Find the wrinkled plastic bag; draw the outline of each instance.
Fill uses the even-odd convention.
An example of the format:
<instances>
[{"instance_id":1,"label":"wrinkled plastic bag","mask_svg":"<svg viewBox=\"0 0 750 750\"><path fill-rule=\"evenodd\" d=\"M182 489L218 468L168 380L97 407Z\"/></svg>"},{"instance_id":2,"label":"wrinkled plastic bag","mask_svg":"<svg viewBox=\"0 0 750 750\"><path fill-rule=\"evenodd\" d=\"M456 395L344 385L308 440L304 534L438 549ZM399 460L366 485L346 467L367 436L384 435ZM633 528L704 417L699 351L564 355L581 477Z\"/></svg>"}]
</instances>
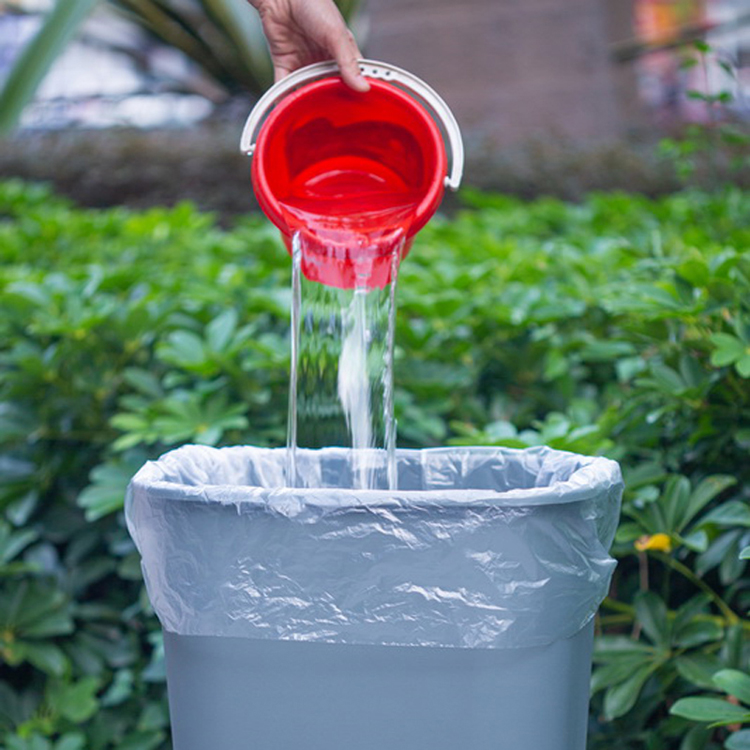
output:
<instances>
[{"instance_id":1,"label":"wrinkled plastic bag","mask_svg":"<svg viewBox=\"0 0 750 750\"><path fill-rule=\"evenodd\" d=\"M484 648L510 648L543 645L575 634L590 621L606 593L616 562L607 554L616 529L623 485L616 462L543 448L520 450L481 447L398 451L398 491L352 490L350 461L346 449L298 450L298 472L314 489L284 488L285 449L185 446L145 465L131 481L126 502L127 525L140 553L149 597L164 628L179 635L205 635L355 644Z\"/></svg>"}]
</instances>

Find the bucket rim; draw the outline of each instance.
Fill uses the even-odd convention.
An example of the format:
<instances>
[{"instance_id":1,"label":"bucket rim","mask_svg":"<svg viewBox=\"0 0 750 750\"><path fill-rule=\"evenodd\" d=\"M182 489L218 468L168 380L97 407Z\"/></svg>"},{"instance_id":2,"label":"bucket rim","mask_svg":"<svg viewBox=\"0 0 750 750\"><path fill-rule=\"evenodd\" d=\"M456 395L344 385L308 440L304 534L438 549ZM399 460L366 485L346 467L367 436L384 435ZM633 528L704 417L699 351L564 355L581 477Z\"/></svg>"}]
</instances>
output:
<instances>
[{"instance_id":1,"label":"bucket rim","mask_svg":"<svg viewBox=\"0 0 750 750\"><path fill-rule=\"evenodd\" d=\"M251 172L256 199L269 220L285 235L291 236L291 232L285 220L280 199L275 195L268 178L269 171L273 171L273 165L267 165L266 152L274 123L285 116L288 110L315 91L338 88L348 94L349 90L339 76L318 79L292 91L279 101L263 122L259 132L253 153ZM408 109L419 119L430 136L431 146L438 162L433 177L414 210L414 217L408 228L407 236L412 237L426 224L438 208L444 193L444 182L448 159L444 138L437 123L423 105L397 86L382 80L370 80L371 89L392 98ZM368 96L364 94L353 93L352 96Z\"/></svg>"},{"instance_id":2,"label":"bucket rim","mask_svg":"<svg viewBox=\"0 0 750 750\"><path fill-rule=\"evenodd\" d=\"M405 91L427 109L445 136L444 145L450 149L451 168L445 178L445 187L453 191L459 188L463 175L465 155L460 127L451 109L443 99L430 85L409 71L389 63L377 60L361 58L358 62L361 74L371 80L385 80ZM260 98L248 116L241 135L240 148L242 153L252 156L255 151L257 134L269 113L285 96L310 82L334 76L340 76L340 68L334 60L309 64L297 70L278 81Z\"/></svg>"}]
</instances>

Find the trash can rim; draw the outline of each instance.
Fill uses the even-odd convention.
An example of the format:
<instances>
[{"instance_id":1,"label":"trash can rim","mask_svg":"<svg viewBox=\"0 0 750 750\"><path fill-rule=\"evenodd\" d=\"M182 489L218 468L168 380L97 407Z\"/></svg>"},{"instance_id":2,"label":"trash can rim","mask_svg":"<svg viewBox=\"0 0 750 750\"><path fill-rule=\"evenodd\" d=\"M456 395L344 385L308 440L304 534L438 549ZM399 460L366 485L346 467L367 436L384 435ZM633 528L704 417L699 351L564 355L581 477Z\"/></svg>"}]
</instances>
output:
<instances>
[{"instance_id":1,"label":"trash can rim","mask_svg":"<svg viewBox=\"0 0 750 750\"><path fill-rule=\"evenodd\" d=\"M221 448L187 445L168 452L156 460L147 462L132 479L130 485L130 492L145 492L152 497L168 500L261 509L282 508L289 501L303 502L306 506L342 510L348 508L382 508L405 509L424 506L432 508L493 507L500 509L569 504L592 499L608 489L620 485L622 481L619 466L615 461L603 457L585 456L542 446L524 449L507 448L494 446L462 446L453 448L398 449L397 457L445 453L468 452L512 457L523 454L566 457L583 463L564 481L558 480L544 486L503 490L481 489L453 489L449 487L409 490L358 489L326 486L317 488L301 488L280 486L268 487L253 485L205 483L200 486L162 479L164 464L196 449L218 451L236 451L249 450L279 454L285 448L262 448L251 446L232 446ZM319 454L341 452L341 448L298 449L302 452L314 452Z\"/></svg>"}]
</instances>

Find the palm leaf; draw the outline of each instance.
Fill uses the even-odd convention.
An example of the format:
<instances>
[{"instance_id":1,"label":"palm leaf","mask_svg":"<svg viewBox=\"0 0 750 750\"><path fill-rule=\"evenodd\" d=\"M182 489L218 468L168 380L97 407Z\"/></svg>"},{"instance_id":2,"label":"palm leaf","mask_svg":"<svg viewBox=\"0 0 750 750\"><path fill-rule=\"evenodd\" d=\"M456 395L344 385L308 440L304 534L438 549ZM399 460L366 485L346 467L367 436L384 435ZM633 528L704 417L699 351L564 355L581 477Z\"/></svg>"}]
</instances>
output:
<instances>
[{"instance_id":1,"label":"palm leaf","mask_svg":"<svg viewBox=\"0 0 750 750\"><path fill-rule=\"evenodd\" d=\"M0 93L0 133L10 132L16 125L24 108L33 97L38 87L54 61L76 34L99 0L58 0L49 14L45 18L39 31L23 50L16 61Z\"/></svg>"},{"instance_id":2,"label":"palm leaf","mask_svg":"<svg viewBox=\"0 0 750 750\"><path fill-rule=\"evenodd\" d=\"M125 12L126 17L148 31L166 45L177 49L196 62L220 84L225 85L229 75L215 53L184 15L176 12L173 7L158 0L109 0L114 7Z\"/></svg>"},{"instance_id":3,"label":"palm leaf","mask_svg":"<svg viewBox=\"0 0 750 750\"><path fill-rule=\"evenodd\" d=\"M206 10L231 41L246 69L251 71L257 83L255 88L261 90L273 82L273 68L259 17L249 6L247 0L202 0Z\"/></svg>"},{"instance_id":4,"label":"palm leaf","mask_svg":"<svg viewBox=\"0 0 750 750\"><path fill-rule=\"evenodd\" d=\"M195 13L186 12L168 0L108 0L109 4L166 44L182 51L229 93L244 89L259 95L273 79L272 66L258 16L249 7L246 0L198 0ZM9 132L17 123L24 108L32 98L52 64L73 38L99 0L57 0L35 37L24 49L12 69L0 93L0 134ZM339 7L350 20L358 4L357 0L339 0Z\"/></svg>"}]
</instances>

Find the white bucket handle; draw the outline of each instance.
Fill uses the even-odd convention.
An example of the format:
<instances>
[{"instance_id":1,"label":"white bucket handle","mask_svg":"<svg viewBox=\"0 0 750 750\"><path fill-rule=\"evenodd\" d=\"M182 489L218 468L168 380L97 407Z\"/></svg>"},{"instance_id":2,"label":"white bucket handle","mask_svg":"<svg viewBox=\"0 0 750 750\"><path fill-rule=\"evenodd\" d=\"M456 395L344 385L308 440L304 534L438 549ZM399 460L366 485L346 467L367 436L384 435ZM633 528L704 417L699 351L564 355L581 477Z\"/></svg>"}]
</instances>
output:
<instances>
[{"instance_id":1,"label":"white bucket handle","mask_svg":"<svg viewBox=\"0 0 750 750\"><path fill-rule=\"evenodd\" d=\"M427 84L416 76L394 65L362 58L359 62L360 71L365 77L382 80L395 84L417 99L429 112L441 128L449 150L450 167L444 181L445 187L455 191L459 186L462 178L464 165L464 150L459 126L452 112L443 99ZM268 112L287 94L305 83L338 74L339 68L334 61L311 64L299 69L269 88L256 104L247 119L241 137L240 150L248 155L253 155L257 133Z\"/></svg>"}]
</instances>

